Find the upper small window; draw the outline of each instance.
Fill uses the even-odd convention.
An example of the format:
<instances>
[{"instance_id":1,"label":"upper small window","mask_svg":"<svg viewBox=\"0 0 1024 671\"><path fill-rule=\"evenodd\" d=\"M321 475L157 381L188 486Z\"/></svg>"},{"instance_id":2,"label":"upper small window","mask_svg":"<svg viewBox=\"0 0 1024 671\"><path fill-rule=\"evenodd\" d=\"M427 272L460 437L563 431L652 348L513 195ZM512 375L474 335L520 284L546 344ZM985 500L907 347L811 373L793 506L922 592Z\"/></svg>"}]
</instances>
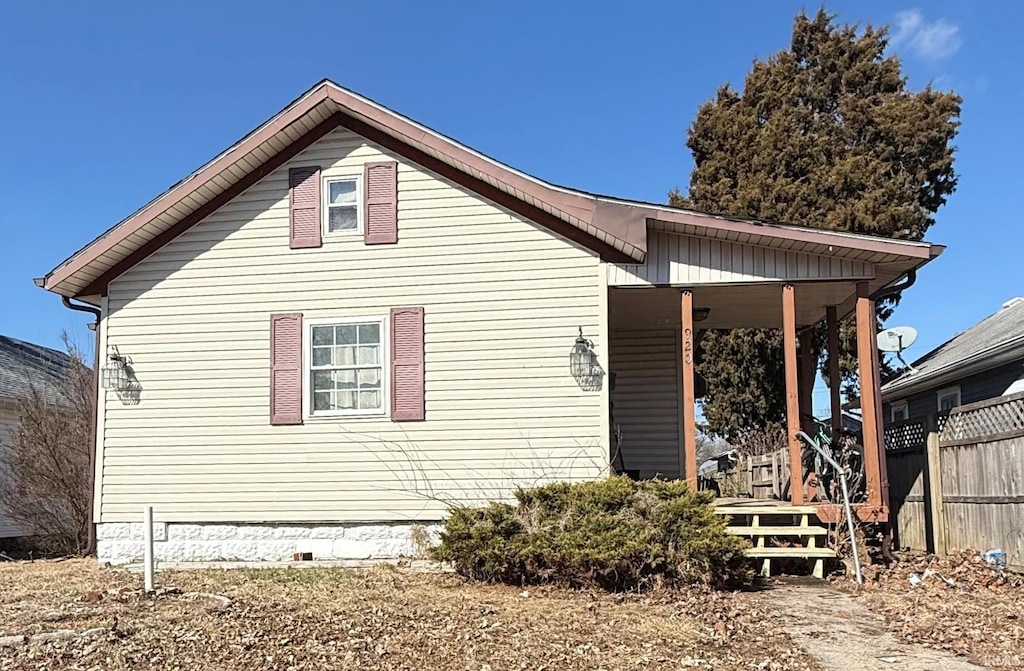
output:
<instances>
[{"instance_id":1,"label":"upper small window","mask_svg":"<svg viewBox=\"0 0 1024 671\"><path fill-rule=\"evenodd\" d=\"M909 418L908 405L907 401L893 402L890 407L891 415L891 421L896 422L907 420Z\"/></svg>"},{"instance_id":2,"label":"upper small window","mask_svg":"<svg viewBox=\"0 0 1024 671\"><path fill-rule=\"evenodd\" d=\"M324 209L325 234L359 233L361 229L361 220L359 202L359 184L357 179L353 178L346 179L325 179L325 191L326 201Z\"/></svg>"}]
</instances>

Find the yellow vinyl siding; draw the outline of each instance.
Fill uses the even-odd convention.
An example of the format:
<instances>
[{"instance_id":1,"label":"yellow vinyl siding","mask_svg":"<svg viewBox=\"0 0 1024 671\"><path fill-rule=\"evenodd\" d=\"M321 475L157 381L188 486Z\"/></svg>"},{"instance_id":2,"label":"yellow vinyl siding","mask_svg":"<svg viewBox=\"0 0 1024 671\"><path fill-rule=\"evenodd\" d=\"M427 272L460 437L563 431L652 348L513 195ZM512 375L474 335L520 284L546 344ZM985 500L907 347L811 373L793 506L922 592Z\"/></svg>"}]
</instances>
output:
<instances>
[{"instance_id":1,"label":"yellow vinyl siding","mask_svg":"<svg viewBox=\"0 0 1024 671\"><path fill-rule=\"evenodd\" d=\"M620 464L625 471L637 471L642 478L664 477L677 478L681 476L682 441L680 435L682 399L679 333L664 329L644 331L613 331L611 341L611 371L616 374L616 389L611 394L613 418L620 437Z\"/></svg>"},{"instance_id":2,"label":"yellow vinyl siding","mask_svg":"<svg viewBox=\"0 0 1024 671\"><path fill-rule=\"evenodd\" d=\"M648 254L645 264L608 264L608 286L648 286L659 285L692 286L702 284L744 284L769 281L774 282L873 279L874 265L861 261L836 258L801 252L652 230L648 234Z\"/></svg>"},{"instance_id":3,"label":"yellow vinyl siding","mask_svg":"<svg viewBox=\"0 0 1024 671\"><path fill-rule=\"evenodd\" d=\"M606 363L604 267L593 254L339 128L110 284L103 337L132 359L142 388L138 404L124 403L111 391L104 394L100 521L135 521L143 504L152 503L160 521L311 522L439 519L447 501L477 501L509 494L512 487L557 479L590 479L607 471L606 391L582 391L568 371L568 354L580 325ZM269 426L269 314L300 311L306 319L379 315L406 305L425 307L426 421L394 423L387 419L308 419L303 426ZM324 237L322 249L289 250L287 168L320 164L325 178L361 176L364 162L398 159L399 244L365 246L361 235Z\"/></svg>"}]
</instances>

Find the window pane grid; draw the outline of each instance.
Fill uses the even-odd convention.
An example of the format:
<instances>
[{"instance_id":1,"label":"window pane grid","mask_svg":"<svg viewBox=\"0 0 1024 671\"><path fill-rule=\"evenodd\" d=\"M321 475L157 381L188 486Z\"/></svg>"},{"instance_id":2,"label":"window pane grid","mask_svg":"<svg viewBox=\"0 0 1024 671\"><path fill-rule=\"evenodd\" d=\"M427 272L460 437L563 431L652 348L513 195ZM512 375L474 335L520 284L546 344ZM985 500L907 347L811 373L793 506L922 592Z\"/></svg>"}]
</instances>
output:
<instances>
[{"instance_id":1,"label":"window pane grid","mask_svg":"<svg viewBox=\"0 0 1024 671\"><path fill-rule=\"evenodd\" d=\"M381 347L381 326L379 322L321 325L312 326L311 390L313 399L312 412L367 410L379 410L383 407Z\"/></svg>"}]
</instances>

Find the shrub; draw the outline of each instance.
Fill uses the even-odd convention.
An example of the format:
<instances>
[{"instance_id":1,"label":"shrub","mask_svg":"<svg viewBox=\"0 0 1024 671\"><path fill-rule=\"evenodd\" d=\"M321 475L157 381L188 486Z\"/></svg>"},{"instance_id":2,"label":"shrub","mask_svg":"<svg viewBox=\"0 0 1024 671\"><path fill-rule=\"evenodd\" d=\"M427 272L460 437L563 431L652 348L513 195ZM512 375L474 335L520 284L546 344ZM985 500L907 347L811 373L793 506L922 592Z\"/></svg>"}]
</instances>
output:
<instances>
[{"instance_id":1,"label":"shrub","mask_svg":"<svg viewBox=\"0 0 1024 671\"><path fill-rule=\"evenodd\" d=\"M684 481L633 481L620 475L601 480L573 484L559 483L515 491L516 505L494 503L480 508L454 507L441 534L441 543L430 551L435 560L450 562L461 575L477 580L515 584L557 583L575 587L594 586L612 590L636 590L658 585L704 584L720 588L749 583L753 574L743 553L745 542L725 532L725 521L711 509L712 494L691 491Z\"/></svg>"}]
</instances>

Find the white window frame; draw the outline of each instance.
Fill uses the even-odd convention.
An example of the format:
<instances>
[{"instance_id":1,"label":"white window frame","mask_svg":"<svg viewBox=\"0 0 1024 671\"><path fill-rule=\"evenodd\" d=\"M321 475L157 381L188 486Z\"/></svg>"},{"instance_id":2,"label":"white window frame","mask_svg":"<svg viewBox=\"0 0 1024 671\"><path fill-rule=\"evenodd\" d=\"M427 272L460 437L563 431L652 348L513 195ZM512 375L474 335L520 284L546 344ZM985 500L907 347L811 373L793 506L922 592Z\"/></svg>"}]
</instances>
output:
<instances>
[{"instance_id":1,"label":"white window frame","mask_svg":"<svg viewBox=\"0 0 1024 671\"><path fill-rule=\"evenodd\" d=\"M321 220L322 236L331 238L338 237L364 236L364 210L362 192L362 179L357 176L324 176L322 180L321 191L322 195L321 212ZM329 226L330 196L330 184L335 182L354 182L356 203L357 225L356 229L337 231L331 231Z\"/></svg>"},{"instance_id":2,"label":"white window frame","mask_svg":"<svg viewBox=\"0 0 1024 671\"><path fill-rule=\"evenodd\" d=\"M946 398L953 397L955 398L955 402L952 407L957 407L961 405L961 389L959 385L952 386L937 390L937 412L943 412L942 405L942 401Z\"/></svg>"},{"instance_id":3,"label":"white window frame","mask_svg":"<svg viewBox=\"0 0 1024 671\"><path fill-rule=\"evenodd\" d=\"M899 422L909 419L909 409L907 400L903 400L890 403L890 420L893 422ZM902 416L897 418L897 411L901 411Z\"/></svg>"},{"instance_id":4,"label":"white window frame","mask_svg":"<svg viewBox=\"0 0 1024 671\"><path fill-rule=\"evenodd\" d=\"M303 415L305 419L356 418L360 417L377 418L388 416L390 411L390 383L391 371L389 318L385 315L367 315L327 318L303 319L303 395ZM313 412L312 367L312 330L314 326L358 324L378 323L380 327L380 347L381 389L382 399L381 408L376 410L348 409Z\"/></svg>"}]
</instances>

